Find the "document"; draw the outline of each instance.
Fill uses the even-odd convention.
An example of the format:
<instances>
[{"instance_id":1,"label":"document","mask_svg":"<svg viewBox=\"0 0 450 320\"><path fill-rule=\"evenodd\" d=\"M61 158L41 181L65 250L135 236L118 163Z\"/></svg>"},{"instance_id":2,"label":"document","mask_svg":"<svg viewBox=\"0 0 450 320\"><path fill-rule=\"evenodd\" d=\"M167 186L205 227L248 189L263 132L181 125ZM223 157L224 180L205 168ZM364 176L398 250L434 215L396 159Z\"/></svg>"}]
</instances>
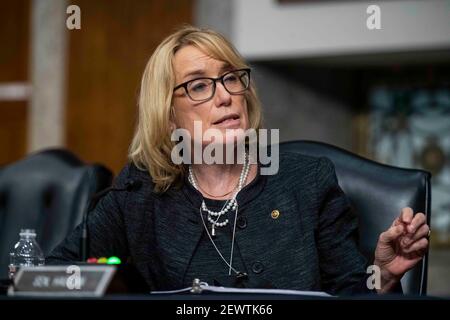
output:
<instances>
[{"instance_id":1,"label":"document","mask_svg":"<svg viewBox=\"0 0 450 320\"><path fill-rule=\"evenodd\" d=\"M291 295L298 295L320 297L333 297L333 296L324 292L318 291L303 291L295 290L273 289L247 288L236 288L230 287L212 286L205 282L201 282L197 279L193 281L193 286L180 289L176 290L164 291L152 291L151 294L163 294L192 293L197 293L197 294L205 292L222 293L229 293L252 294L268 294Z\"/></svg>"}]
</instances>

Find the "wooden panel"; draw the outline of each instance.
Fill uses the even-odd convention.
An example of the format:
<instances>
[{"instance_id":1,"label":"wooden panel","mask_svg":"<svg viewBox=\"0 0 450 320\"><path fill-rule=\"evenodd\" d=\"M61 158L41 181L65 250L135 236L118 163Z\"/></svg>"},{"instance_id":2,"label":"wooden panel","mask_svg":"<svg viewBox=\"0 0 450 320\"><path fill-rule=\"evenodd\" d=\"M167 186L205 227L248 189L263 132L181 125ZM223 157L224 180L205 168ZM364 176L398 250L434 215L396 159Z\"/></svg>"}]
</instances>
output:
<instances>
[{"instance_id":1,"label":"wooden panel","mask_svg":"<svg viewBox=\"0 0 450 320\"><path fill-rule=\"evenodd\" d=\"M0 167L17 160L23 157L26 153L27 113L27 102L5 102L0 101Z\"/></svg>"},{"instance_id":2,"label":"wooden panel","mask_svg":"<svg viewBox=\"0 0 450 320\"><path fill-rule=\"evenodd\" d=\"M0 84L7 82L25 82L28 78L29 34L29 24L30 4L28 0L18 0L14 1L0 1ZM0 166L10 163L23 157L26 152L27 103L24 101L14 102L0 101Z\"/></svg>"},{"instance_id":3,"label":"wooden panel","mask_svg":"<svg viewBox=\"0 0 450 320\"><path fill-rule=\"evenodd\" d=\"M14 1L0 1L0 42L1 46L0 55L0 82L11 81L24 81L28 79L28 69L29 35L29 0L16 0Z\"/></svg>"},{"instance_id":4,"label":"wooden panel","mask_svg":"<svg viewBox=\"0 0 450 320\"><path fill-rule=\"evenodd\" d=\"M80 0L72 2L81 8L81 30L70 31L66 121L67 135L67 146L85 160L92 162L102 162L117 173L127 161L127 151L133 134L136 114L137 96L141 76L148 58L159 42L178 25L191 22L193 5L191 0L143 1L102 0L98 1Z\"/></svg>"}]
</instances>

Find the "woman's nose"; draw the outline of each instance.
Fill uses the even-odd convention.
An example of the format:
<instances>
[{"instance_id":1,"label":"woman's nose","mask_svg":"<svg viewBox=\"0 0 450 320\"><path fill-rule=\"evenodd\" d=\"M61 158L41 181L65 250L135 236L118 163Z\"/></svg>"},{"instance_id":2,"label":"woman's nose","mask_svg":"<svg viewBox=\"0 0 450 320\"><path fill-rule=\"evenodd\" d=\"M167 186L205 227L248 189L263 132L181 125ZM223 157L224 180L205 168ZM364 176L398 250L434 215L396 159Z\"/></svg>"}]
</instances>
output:
<instances>
[{"instance_id":1,"label":"woman's nose","mask_svg":"<svg viewBox=\"0 0 450 320\"><path fill-rule=\"evenodd\" d=\"M227 106L231 104L231 94L226 90L224 86L221 82L217 82L216 85L215 95L214 98L217 106Z\"/></svg>"}]
</instances>

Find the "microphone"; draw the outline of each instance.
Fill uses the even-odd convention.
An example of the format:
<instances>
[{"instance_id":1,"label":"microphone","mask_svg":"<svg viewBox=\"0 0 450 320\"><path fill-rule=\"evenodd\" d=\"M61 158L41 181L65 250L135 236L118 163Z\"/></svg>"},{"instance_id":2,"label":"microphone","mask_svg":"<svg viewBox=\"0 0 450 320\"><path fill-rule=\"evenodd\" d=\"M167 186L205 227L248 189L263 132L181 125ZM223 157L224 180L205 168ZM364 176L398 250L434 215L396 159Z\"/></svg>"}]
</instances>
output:
<instances>
[{"instance_id":1,"label":"microphone","mask_svg":"<svg viewBox=\"0 0 450 320\"><path fill-rule=\"evenodd\" d=\"M86 262L89 254L88 245L88 229L87 231L89 213L94 210L100 199L110 192L115 191L128 191L128 192L136 190L140 188L143 181L130 179L125 184L123 187L116 187L112 186L105 189L91 196L87 208L84 213L82 223L82 230L80 254L82 262Z\"/></svg>"}]
</instances>

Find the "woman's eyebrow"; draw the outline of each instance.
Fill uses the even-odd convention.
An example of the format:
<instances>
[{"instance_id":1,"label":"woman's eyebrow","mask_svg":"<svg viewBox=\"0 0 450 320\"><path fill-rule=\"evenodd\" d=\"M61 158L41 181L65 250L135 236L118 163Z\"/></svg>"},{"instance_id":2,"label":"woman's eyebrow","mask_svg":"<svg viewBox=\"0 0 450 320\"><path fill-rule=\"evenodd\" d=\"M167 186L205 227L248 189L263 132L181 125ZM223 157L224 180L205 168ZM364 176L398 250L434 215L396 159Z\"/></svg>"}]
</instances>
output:
<instances>
[{"instance_id":1,"label":"woman's eyebrow","mask_svg":"<svg viewBox=\"0 0 450 320\"><path fill-rule=\"evenodd\" d=\"M224 63L221 68L220 71L220 73L223 73L227 71L230 71L234 68L228 63Z\"/></svg>"},{"instance_id":2,"label":"woman's eyebrow","mask_svg":"<svg viewBox=\"0 0 450 320\"><path fill-rule=\"evenodd\" d=\"M194 70L190 71L183 76L183 79L185 79L192 76L201 76L205 75L205 74L204 70L198 69L196 70Z\"/></svg>"},{"instance_id":3,"label":"woman's eyebrow","mask_svg":"<svg viewBox=\"0 0 450 320\"><path fill-rule=\"evenodd\" d=\"M183 79L194 76L205 76L205 70L201 69L196 69L186 73L183 77ZM220 67L219 74L232 70L233 68L229 63L225 63Z\"/></svg>"}]
</instances>

